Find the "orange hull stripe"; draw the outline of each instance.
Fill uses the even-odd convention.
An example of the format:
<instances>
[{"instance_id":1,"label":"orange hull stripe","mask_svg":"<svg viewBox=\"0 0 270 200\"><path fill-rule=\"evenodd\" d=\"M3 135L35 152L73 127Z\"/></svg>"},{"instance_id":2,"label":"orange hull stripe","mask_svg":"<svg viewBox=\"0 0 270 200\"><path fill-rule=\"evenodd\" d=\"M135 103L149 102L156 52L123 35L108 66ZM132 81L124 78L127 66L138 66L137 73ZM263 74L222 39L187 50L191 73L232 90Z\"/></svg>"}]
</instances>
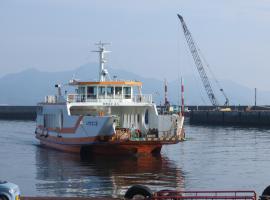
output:
<instances>
[{"instance_id":1,"label":"orange hull stripe","mask_svg":"<svg viewBox=\"0 0 270 200\"><path fill-rule=\"evenodd\" d=\"M101 145L97 145L93 144L92 146L93 148L93 152L105 154L134 153L140 153L138 154L145 153L150 154L152 151L157 149L159 150L159 152L162 147L162 145L161 144L149 145L127 145L123 144L113 145L109 143L107 144ZM79 145L75 146L68 144L59 144L51 142L45 139L41 139L40 143L49 147L68 152L79 153L80 153L81 147L84 145Z\"/></svg>"},{"instance_id":2,"label":"orange hull stripe","mask_svg":"<svg viewBox=\"0 0 270 200\"><path fill-rule=\"evenodd\" d=\"M70 143L78 144L83 143L81 144L94 142L98 141L102 141L102 137L98 136L100 137L91 137L75 138L70 138L58 137L49 135L49 136L45 138L46 137L43 137L37 136L37 138L43 141L49 141L47 142L53 141L51 142L67 143L67 144ZM104 136L103 138L108 140L109 138L110 140L110 136Z\"/></svg>"},{"instance_id":3,"label":"orange hull stripe","mask_svg":"<svg viewBox=\"0 0 270 200\"><path fill-rule=\"evenodd\" d=\"M54 143L48 142L43 140L39 142L43 145L44 145L48 146L52 148L68 152L75 153L80 153L81 146L75 146L65 145Z\"/></svg>"}]
</instances>

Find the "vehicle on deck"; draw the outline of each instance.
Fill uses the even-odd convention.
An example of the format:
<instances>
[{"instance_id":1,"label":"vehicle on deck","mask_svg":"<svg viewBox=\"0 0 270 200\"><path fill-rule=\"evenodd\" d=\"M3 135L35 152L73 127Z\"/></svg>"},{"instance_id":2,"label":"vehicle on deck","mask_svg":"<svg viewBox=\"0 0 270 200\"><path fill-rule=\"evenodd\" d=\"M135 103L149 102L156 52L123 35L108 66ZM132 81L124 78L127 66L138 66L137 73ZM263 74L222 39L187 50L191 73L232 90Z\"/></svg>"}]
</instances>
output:
<instances>
[{"instance_id":1,"label":"vehicle on deck","mask_svg":"<svg viewBox=\"0 0 270 200\"><path fill-rule=\"evenodd\" d=\"M0 181L0 200L19 200L20 198L20 190L18 186L16 184L5 181Z\"/></svg>"}]
</instances>

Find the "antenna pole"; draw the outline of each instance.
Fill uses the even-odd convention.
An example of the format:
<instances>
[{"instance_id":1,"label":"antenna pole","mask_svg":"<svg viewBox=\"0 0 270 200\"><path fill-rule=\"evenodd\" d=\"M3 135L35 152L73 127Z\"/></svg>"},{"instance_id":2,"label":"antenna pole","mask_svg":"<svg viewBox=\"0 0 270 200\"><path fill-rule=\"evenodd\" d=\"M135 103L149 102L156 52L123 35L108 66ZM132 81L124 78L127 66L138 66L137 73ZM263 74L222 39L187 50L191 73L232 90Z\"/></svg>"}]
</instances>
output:
<instances>
[{"instance_id":1,"label":"antenna pole","mask_svg":"<svg viewBox=\"0 0 270 200\"><path fill-rule=\"evenodd\" d=\"M101 82L105 81L106 77L106 76L108 73L109 72L105 69L104 65L105 66L106 61L105 57L105 53L109 53L111 51L105 51L105 47L103 46L111 44L109 43L103 43L100 41L101 42L94 44L97 45L99 49L95 51L91 51L94 52L98 52L99 54L99 81Z\"/></svg>"}]
</instances>

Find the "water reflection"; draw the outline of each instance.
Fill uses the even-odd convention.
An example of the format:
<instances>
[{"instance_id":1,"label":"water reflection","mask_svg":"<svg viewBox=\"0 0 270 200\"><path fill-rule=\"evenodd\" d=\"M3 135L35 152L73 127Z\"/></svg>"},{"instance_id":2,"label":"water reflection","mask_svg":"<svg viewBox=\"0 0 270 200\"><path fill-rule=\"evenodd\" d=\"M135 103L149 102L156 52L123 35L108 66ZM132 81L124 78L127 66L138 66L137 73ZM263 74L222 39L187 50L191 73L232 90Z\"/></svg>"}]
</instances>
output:
<instances>
[{"instance_id":1,"label":"water reflection","mask_svg":"<svg viewBox=\"0 0 270 200\"><path fill-rule=\"evenodd\" d=\"M41 147L38 147L36 153L36 165L37 173L36 178L38 182L36 185L36 190L41 194L53 196L111 196L116 197L123 194L130 185L139 184L143 184L149 186L152 190L169 189L182 189L184 185L184 177L182 171L178 168L174 162L163 156L155 157L151 156L129 157L91 157L91 159L83 159L79 156L74 154L69 154Z\"/></svg>"}]
</instances>

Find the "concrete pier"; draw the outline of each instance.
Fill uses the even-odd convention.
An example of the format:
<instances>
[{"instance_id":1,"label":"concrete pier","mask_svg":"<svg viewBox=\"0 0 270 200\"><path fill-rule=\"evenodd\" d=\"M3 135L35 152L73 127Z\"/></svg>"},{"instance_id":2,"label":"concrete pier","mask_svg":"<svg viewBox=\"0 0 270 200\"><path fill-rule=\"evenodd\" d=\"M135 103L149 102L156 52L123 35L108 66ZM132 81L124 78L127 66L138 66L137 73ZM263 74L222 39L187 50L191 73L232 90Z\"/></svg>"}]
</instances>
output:
<instances>
[{"instance_id":1,"label":"concrete pier","mask_svg":"<svg viewBox=\"0 0 270 200\"><path fill-rule=\"evenodd\" d=\"M216 111L191 111L190 114L190 123L193 124L197 124L218 125L230 125L249 126L270 126L270 111L232 111L228 112Z\"/></svg>"},{"instance_id":2,"label":"concrete pier","mask_svg":"<svg viewBox=\"0 0 270 200\"><path fill-rule=\"evenodd\" d=\"M186 116L190 116L190 123L193 124L217 125L223 125L256 126L270 126L270 110L255 110L245 111L248 106L237 107L237 110L226 112L218 111L214 111L212 107L208 106L193 107L189 106L190 112L188 112ZM9 120L36 120L36 114L37 106L0 106L0 119ZM198 108L203 109L210 108L210 110L197 110Z\"/></svg>"},{"instance_id":3,"label":"concrete pier","mask_svg":"<svg viewBox=\"0 0 270 200\"><path fill-rule=\"evenodd\" d=\"M36 110L37 106L0 106L0 119L9 120L35 120L36 118Z\"/></svg>"}]
</instances>

